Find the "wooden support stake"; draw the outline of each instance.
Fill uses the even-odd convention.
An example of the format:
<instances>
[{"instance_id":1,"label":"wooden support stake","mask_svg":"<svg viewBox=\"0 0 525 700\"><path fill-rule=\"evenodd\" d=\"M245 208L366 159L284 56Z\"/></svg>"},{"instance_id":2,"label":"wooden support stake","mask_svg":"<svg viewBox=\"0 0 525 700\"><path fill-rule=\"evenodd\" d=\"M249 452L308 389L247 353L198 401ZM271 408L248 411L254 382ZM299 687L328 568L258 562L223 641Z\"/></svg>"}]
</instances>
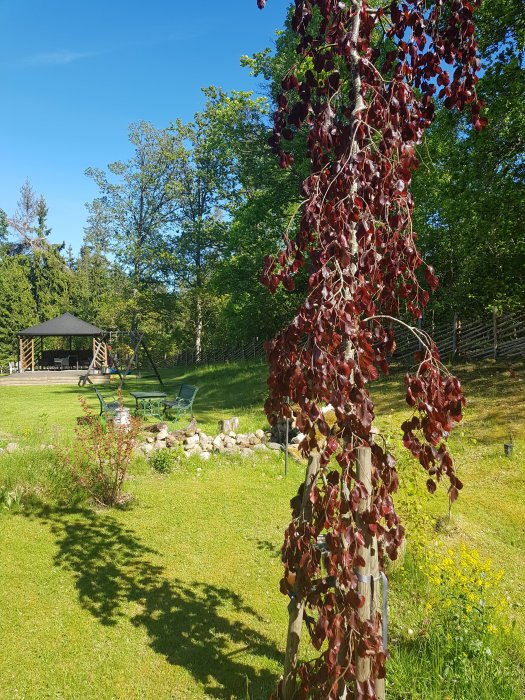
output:
<instances>
[{"instance_id":1,"label":"wooden support stake","mask_svg":"<svg viewBox=\"0 0 525 700\"><path fill-rule=\"evenodd\" d=\"M360 447L356 449L357 457L356 470L357 480L363 483L368 495L359 504L357 516L357 525L364 538L364 546L359 548L358 552L364 560L364 566L357 567L356 571L364 580L358 580L358 593L365 598L365 603L357 612L362 621L375 619L380 609L379 590L379 567L377 538L371 534L362 519L362 514L369 510L372 502L372 474L371 447ZM356 655L356 680L361 683L365 682L371 677L371 659ZM384 680L378 678L375 683L376 700L385 700L385 689ZM370 582L370 577L374 578L374 584ZM359 697L356 687L355 698Z\"/></svg>"},{"instance_id":2,"label":"wooden support stake","mask_svg":"<svg viewBox=\"0 0 525 700\"><path fill-rule=\"evenodd\" d=\"M290 419L286 418L285 433L285 477L287 477L288 473L288 462L289 454L288 456L289 438L289 420Z\"/></svg>"},{"instance_id":3,"label":"wooden support stake","mask_svg":"<svg viewBox=\"0 0 525 700\"><path fill-rule=\"evenodd\" d=\"M288 608L289 616L284 671L282 687L282 694L283 700L292 700L296 694L296 674L300 640L304 615L305 601L299 594L301 587L301 570L297 572L294 588L294 595L291 599ZM301 519L308 522L312 516L312 505L310 499L310 493L320 469L320 456L318 452L313 452L309 458L306 472L301 510Z\"/></svg>"}]
</instances>

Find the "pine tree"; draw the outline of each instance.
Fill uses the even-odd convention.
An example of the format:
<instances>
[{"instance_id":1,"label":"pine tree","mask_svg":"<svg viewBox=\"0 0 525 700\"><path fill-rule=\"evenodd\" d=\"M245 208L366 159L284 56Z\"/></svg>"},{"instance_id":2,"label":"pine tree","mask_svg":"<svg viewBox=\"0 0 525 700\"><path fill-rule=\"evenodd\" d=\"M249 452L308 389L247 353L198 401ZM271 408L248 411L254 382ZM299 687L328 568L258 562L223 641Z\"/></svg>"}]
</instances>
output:
<instances>
[{"instance_id":1,"label":"pine tree","mask_svg":"<svg viewBox=\"0 0 525 700\"><path fill-rule=\"evenodd\" d=\"M17 333L24 328L33 325L38 320L29 277L28 260L23 256L9 256L4 254L0 258L0 364L15 360L18 354L17 343Z\"/></svg>"}]
</instances>

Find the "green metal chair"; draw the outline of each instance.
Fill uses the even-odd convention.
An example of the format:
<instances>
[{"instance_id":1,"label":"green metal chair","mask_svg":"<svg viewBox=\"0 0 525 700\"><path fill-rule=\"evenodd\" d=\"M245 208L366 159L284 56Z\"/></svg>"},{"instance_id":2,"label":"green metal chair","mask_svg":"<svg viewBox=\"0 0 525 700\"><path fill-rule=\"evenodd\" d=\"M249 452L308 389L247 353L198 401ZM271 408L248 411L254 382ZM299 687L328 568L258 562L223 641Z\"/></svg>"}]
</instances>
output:
<instances>
[{"instance_id":1,"label":"green metal chair","mask_svg":"<svg viewBox=\"0 0 525 700\"><path fill-rule=\"evenodd\" d=\"M95 392L100 403L100 416L104 413L106 417L110 416L114 417L117 411L120 406L119 402L114 394L105 396L96 386L93 386L94 392ZM106 400L110 398L113 400Z\"/></svg>"},{"instance_id":2,"label":"green metal chair","mask_svg":"<svg viewBox=\"0 0 525 700\"><path fill-rule=\"evenodd\" d=\"M185 384L182 384L179 390L177 397L173 400L167 400L163 402L165 416L168 417L169 413L173 412L175 415L173 420L176 422L180 416L186 413L190 413L193 419L193 402L198 391L197 387Z\"/></svg>"}]
</instances>

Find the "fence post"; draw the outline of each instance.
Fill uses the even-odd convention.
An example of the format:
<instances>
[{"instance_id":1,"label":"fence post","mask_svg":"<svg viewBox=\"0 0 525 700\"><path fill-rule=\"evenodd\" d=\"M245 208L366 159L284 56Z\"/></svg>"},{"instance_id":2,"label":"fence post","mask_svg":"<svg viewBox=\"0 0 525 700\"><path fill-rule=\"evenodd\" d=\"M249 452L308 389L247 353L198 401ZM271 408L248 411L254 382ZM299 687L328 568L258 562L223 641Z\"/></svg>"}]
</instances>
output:
<instances>
[{"instance_id":1,"label":"fence post","mask_svg":"<svg viewBox=\"0 0 525 700\"><path fill-rule=\"evenodd\" d=\"M455 313L453 318L452 339L452 357L454 358L457 352L457 314Z\"/></svg>"},{"instance_id":2,"label":"fence post","mask_svg":"<svg viewBox=\"0 0 525 700\"><path fill-rule=\"evenodd\" d=\"M497 360L498 350L498 344L497 321L497 311L494 306L493 313L493 358Z\"/></svg>"},{"instance_id":3,"label":"fence post","mask_svg":"<svg viewBox=\"0 0 525 700\"><path fill-rule=\"evenodd\" d=\"M357 590L359 594L365 598L365 603L358 611L359 618L363 621L375 619L380 608L379 601L379 566L377 537L371 534L366 523L363 519L363 514L370 509L372 498L372 474L371 447L359 447L356 451L357 458L356 469L356 476L358 481L362 482L367 492L367 496L360 501L357 516L357 524L364 540L364 546L357 548L365 563L364 566L355 567L359 577ZM369 658L356 655L356 679L360 684L365 683L369 680L371 673L371 662ZM385 700L385 686L384 679L375 679L375 691L377 700ZM356 700L362 697L356 686L355 696Z\"/></svg>"}]
</instances>

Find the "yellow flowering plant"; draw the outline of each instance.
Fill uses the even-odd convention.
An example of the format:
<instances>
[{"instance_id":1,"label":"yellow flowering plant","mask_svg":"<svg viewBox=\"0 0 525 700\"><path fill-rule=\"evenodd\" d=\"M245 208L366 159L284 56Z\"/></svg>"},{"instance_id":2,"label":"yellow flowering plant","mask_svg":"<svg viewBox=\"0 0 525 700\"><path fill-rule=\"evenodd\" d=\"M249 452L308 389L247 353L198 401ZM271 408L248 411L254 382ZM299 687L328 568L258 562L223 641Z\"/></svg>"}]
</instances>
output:
<instances>
[{"instance_id":1,"label":"yellow flowering plant","mask_svg":"<svg viewBox=\"0 0 525 700\"><path fill-rule=\"evenodd\" d=\"M445 676L463 676L472 669L472 662L481 656L492 658L492 639L502 628L500 620L507 606L507 600L500 589L503 571L494 569L490 559L483 559L476 550L469 549L463 543L457 551L434 549L427 553L426 569L428 596L425 611L429 616L428 629L439 633L444 659L443 672ZM503 631L509 631L509 626L503 626Z\"/></svg>"}]
</instances>

